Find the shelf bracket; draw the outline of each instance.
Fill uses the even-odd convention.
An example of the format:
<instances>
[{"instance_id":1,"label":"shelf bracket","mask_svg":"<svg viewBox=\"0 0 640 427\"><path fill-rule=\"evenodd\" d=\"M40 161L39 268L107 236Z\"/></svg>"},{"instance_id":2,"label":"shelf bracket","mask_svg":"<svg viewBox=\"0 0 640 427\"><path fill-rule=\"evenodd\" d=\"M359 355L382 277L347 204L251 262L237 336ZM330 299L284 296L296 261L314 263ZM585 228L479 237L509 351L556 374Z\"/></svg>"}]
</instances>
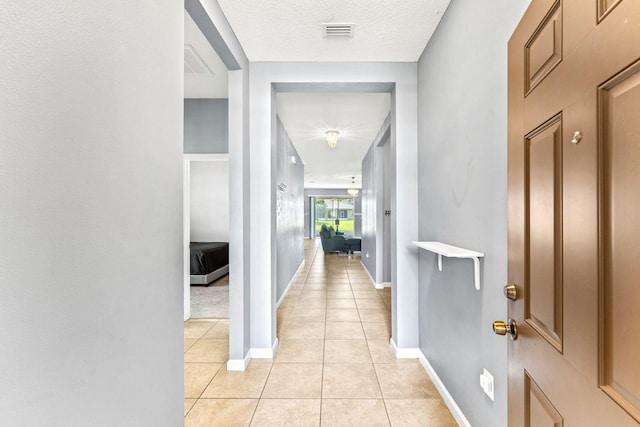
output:
<instances>
[{"instance_id":1,"label":"shelf bracket","mask_svg":"<svg viewBox=\"0 0 640 427\"><path fill-rule=\"evenodd\" d=\"M475 288L476 290L480 290L480 262L478 257L474 257L472 258L474 265L474 276Z\"/></svg>"},{"instance_id":2,"label":"shelf bracket","mask_svg":"<svg viewBox=\"0 0 640 427\"><path fill-rule=\"evenodd\" d=\"M480 290L480 262L479 257L470 257L473 261L474 265L474 280L475 288L476 290ZM439 271L443 271L442 262L442 254L437 254L438 263L438 267Z\"/></svg>"},{"instance_id":3,"label":"shelf bracket","mask_svg":"<svg viewBox=\"0 0 640 427\"><path fill-rule=\"evenodd\" d=\"M476 290L480 290L480 257L484 257L484 253L479 252L450 245L440 242L413 242L414 245L431 252L435 253L437 256L438 270L443 271L442 260L442 256L457 258L463 258L472 259L474 266L474 284Z\"/></svg>"}]
</instances>

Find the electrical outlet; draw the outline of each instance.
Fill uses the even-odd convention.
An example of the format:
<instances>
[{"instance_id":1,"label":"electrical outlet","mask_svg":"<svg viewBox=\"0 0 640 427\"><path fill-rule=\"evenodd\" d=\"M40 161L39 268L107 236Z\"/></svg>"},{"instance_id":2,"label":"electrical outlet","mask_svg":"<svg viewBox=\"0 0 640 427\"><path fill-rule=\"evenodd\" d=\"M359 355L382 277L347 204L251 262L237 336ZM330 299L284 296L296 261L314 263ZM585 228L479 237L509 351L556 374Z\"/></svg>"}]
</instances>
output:
<instances>
[{"instance_id":1,"label":"electrical outlet","mask_svg":"<svg viewBox=\"0 0 640 427\"><path fill-rule=\"evenodd\" d=\"M484 368L484 373L480 375L480 383L481 387L485 393L493 402L494 398L494 379L491 373Z\"/></svg>"}]
</instances>

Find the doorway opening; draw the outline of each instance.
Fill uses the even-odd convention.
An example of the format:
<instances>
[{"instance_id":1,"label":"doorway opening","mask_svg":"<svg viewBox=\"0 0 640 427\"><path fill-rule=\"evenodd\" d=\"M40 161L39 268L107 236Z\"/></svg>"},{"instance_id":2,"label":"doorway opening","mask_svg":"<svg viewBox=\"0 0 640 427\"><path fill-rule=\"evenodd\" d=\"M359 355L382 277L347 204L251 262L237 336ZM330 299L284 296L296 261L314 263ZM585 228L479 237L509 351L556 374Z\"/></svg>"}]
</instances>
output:
<instances>
[{"instance_id":1,"label":"doorway opening","mask_svg":"<svg viewBox=\"0 0 640 427\"><path fill-rule=\"evenodd\" d=\"M228 155L212 155L206 160L191 157L186 162L189 183L185 186L188 191L189 215L184 217L188 227L190 266L190 311L192 319L228 319L229 308L229 185Z\"/></svg>"},{"instance_id":2,"label":"doorway opening","mask_svg":"<svg viewBox=\"0 0 640 427\"><path fill-rule=\"evenodd\" d=\"M389 84L306 84L273 84L271 123L284 127L287 138L291 140L304 165L304 220L301 225L304 236L313 239L319 238L323 226L330 228L329 239L323 241L331 253L334 248L342 259L332 267L348 262L352 273L364 275L355 286L362 290L371 290L383 287L383 281L390 285L391 279L382 281L383 250L370 249L366 262L359 257L364 254L363 245L375 248L382 245L382 232L390 233L385 238L387 242L391 241L391 228L383 226L382 203L383 194L390 195L393 177L389 170L386 179L380 166L383 154L381 146L390 139L394 93L394 86ZM284 272L281 266L283 258L302 257L300 252L292 254L293 245L277 245L272 260L276 276L275 299L278 307L290 287L297 291L294 279L296 268L288 269L286 277L279 276ZM282 176L280 153L276 150L270 154L276 157L274 163L278 167L272 172L278 177ZM276 218L281 222L283 213L280 209L279 193L275 193ZM279 146L280 131L278 126L276 132L272 131L272 137L277 139L271 146ZM331 132L338 135L338 141L329 141L328 136ZM289 236L278 232L275 236L276 242ZM316 244L321 255L326 247ZM387 261L391 264L391 254L387 253ZM284 162L284 168L291 166ZM386 153L390 153L388 143Z\"/></svg>"},{"instance_id":3,"label":"doorway opening","mask_svg":"<svg viewBox=\"0 0 640 427\"><path fill-rule=\"evenodd\" d=\"M229 308L229 166L229 73L226 65L189 12L184 10L185 45L184 50L184 214L184 293L185 320L189 318L228 318Z\"/></svg>"}]
</instances>

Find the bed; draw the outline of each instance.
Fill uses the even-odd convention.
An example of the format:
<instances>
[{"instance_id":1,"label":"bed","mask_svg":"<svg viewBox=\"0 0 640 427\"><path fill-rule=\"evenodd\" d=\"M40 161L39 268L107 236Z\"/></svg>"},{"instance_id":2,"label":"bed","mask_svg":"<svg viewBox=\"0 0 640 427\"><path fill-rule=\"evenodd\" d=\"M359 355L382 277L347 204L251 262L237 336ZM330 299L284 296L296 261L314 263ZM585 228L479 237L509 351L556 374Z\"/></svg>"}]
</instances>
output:
<instances>
[{"instance_id":1,"label":"bed","mask_svg":"<svg viewBox=\"0 0 640 427\"><path fill-rule=\"evenodd\" d=\"M229 247L228 242L191 242L190 245L190 283L193 285L206 285L223 276L229 272Z\"/></svg>"}]
</instances>

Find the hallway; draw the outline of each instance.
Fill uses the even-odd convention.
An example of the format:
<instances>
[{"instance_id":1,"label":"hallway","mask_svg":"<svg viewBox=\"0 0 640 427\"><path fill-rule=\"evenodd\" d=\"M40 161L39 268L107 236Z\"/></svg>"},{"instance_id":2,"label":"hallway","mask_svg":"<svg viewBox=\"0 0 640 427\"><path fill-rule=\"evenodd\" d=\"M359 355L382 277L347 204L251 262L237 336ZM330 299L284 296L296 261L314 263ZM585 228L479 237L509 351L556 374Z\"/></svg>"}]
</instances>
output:
<instances>
[{"instance_id":1,"label":"hallway","mask_svg":"<svg viewBox=\"0 0 640 427\"><path fill-rule=\"evenodd\" d=\"M457 425L420 363L415 359L396 359L390 349L390 289L375 290L358 257L346 257L322 253L319 240L305 240L305 263L296 276L277 313L279 347L274 360L253 359L245 372L227 372L226 363L228 352L228 324L226 320L190 320L185 323L185 426L439 426L453 426Z\"/></svg>"}]
</instances>

